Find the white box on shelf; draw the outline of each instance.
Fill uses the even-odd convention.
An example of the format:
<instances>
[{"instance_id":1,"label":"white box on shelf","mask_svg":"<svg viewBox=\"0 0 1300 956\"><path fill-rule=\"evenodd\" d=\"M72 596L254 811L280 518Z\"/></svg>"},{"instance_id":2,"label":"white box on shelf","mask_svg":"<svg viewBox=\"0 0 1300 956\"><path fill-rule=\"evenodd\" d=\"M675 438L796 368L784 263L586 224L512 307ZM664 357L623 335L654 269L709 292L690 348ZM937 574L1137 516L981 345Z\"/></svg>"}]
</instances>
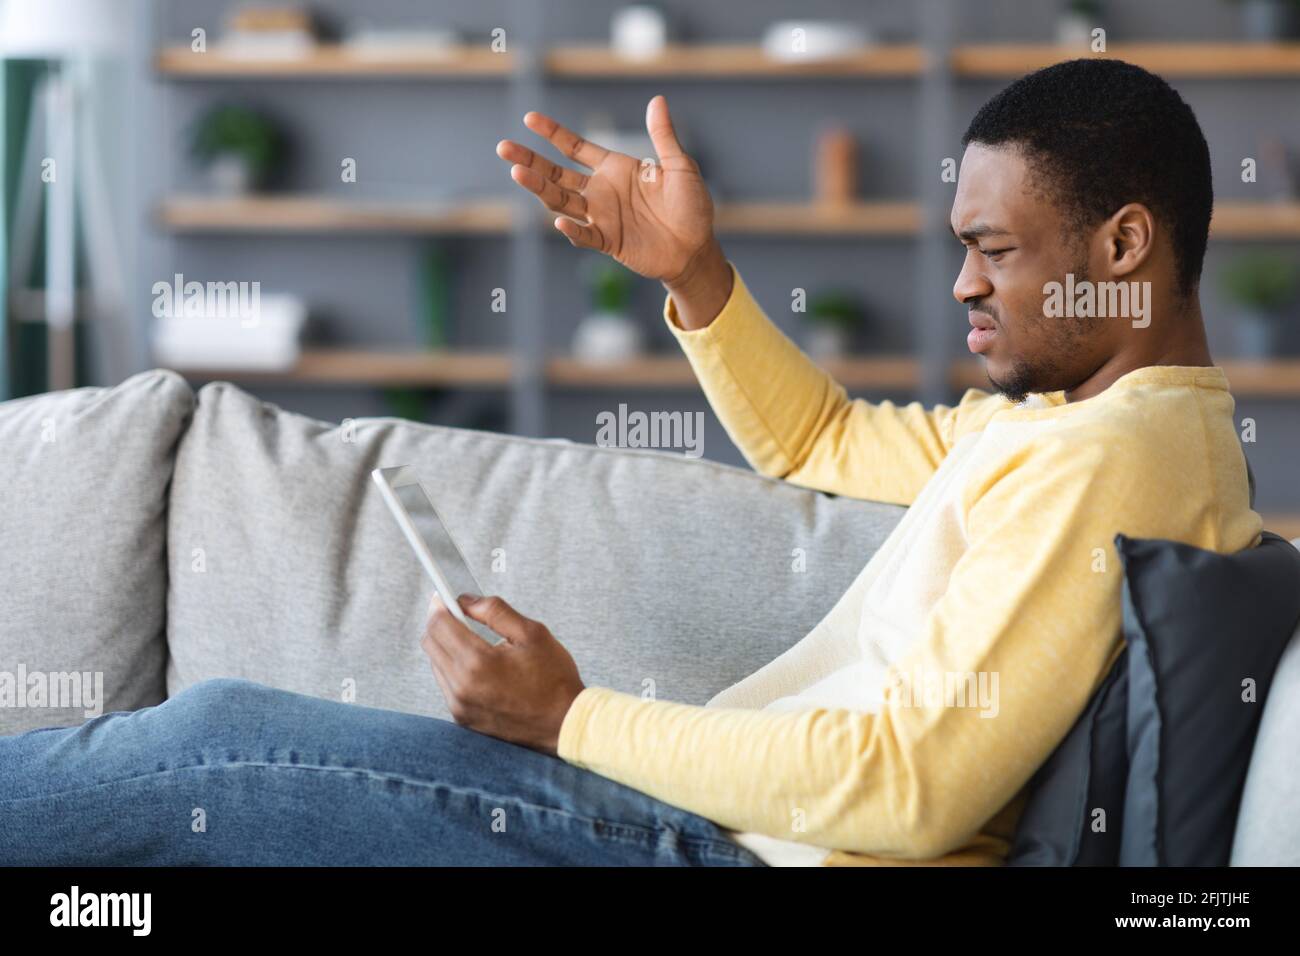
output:
<instances>
[{"instance_id":1,"label":"white box on shelf","mask_svg":"<svg viewBox=\"0 0 1300 956\"><path fill-rule=\"evenodd\" d=\"M155 361L164 366L176 368L282 371L292 368L300 356L300 336L306 320L307 310L305 303L295 295L261 295L255 314L250 316L193 312L170 310L158 316L153 325L152 345Z\"/></svg>"}]
</instances>

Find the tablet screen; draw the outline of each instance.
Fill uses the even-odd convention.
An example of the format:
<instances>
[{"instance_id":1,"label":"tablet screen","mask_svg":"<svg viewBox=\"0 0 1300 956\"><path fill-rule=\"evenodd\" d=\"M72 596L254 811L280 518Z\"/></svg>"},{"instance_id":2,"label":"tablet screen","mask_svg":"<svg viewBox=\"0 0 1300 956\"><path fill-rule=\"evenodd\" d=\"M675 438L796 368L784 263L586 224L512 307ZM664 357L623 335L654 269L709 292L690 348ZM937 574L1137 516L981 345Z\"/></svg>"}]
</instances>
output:
<instances>
[{"instance_id":1,"label":"tablet screen","mask_svg":"<svg viewBox=\"0 0 1300 956\"><path fill-rule=\"evenodd\" d=\"M482 590L419 482L393 486L394 492L406 511L454 595L468 594L481 595Z\"/></svg>"}]
</instances>

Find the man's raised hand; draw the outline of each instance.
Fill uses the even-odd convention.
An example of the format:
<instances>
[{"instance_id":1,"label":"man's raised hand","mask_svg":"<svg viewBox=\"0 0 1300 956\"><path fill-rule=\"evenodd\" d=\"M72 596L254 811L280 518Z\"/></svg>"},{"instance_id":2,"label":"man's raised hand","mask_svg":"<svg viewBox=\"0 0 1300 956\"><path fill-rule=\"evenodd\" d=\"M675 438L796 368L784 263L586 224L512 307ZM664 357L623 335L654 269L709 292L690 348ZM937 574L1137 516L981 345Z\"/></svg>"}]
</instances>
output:
<instances>
[{"instance_id":1,"label":"man's raised hand","mask_svg":"<svg viewBox=\"0 0 1300 956\"><path fill-rule=\"evenodd\" d=\"M682 285L707 268L715 270L722 257L713 233L713 203L695 162L680 148L664 96L659 95L648 103L646 125L658 158L657 164L604 148L581 137L548 116L532 111L523 120L527 128L548 140L563 156L592 170L587 174L558 165L515 141L503 140L497 145L497 155L512 164L511 175L516 183L534 193L546 208L559 215L553 225L575 246L601 251L633 271L671 287Z\"/></svg>"}]
</instances>

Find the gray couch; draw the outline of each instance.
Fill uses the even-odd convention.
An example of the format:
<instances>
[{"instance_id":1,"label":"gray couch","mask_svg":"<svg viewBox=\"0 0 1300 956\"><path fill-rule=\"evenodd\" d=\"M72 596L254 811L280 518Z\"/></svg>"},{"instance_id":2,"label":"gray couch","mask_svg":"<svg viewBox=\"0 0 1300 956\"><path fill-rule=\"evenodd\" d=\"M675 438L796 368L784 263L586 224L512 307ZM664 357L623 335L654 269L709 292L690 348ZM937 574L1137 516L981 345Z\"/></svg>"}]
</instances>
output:
<instances>
[{"instance_id":1,"label":"gray couch","mask_svg":"<svg viewBox=\"0 0 1300 956\"><path fill-rule=\"evenodd\" d=\"M0 491L6 506L0 550L0 672L103 674L102 711L144 708L208 677L241 677L313 695L446 718L447 712L418 641L432 590L368 478L374 467L411 463L421 472L487 590L508 597L524 614L543 620L572 652L586 682L698 705L784 651L817 623L900 519L901 507L825 496L733 468L663 453L606 449L558 440L532 440L379 418L332 425L291 414L222 382L195 392L175 373L152 370L111 389L79 389L0 404ZM1263 717L1236 835L1233 864L1300 864L1300 640L1292 639ZM0 706L0 734L85 720L85 707Z\"/></svg>"}]
</instances>

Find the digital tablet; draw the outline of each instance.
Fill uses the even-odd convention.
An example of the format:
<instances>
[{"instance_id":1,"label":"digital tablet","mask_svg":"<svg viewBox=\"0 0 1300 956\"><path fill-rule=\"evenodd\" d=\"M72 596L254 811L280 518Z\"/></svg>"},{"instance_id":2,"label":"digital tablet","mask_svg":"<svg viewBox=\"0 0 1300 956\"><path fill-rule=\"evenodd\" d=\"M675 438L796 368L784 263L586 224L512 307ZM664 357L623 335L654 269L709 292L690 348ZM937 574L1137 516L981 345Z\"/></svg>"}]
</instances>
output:
<instances>
[{"instance_id":1,"label":"digital tablet","mask_svg":"<svg viewBox=\"0 0 1300 956\"><path fill-rule=\"evenodd\" d=\"M483 591L414 470L411 466L374 469L372 475L390 511L424 569L431 579L442 602L459 621L484 640L494 645L504 640L484 625L467 617L456 599L462 594L483 595Z\"/></svg>"}]
</instances>

